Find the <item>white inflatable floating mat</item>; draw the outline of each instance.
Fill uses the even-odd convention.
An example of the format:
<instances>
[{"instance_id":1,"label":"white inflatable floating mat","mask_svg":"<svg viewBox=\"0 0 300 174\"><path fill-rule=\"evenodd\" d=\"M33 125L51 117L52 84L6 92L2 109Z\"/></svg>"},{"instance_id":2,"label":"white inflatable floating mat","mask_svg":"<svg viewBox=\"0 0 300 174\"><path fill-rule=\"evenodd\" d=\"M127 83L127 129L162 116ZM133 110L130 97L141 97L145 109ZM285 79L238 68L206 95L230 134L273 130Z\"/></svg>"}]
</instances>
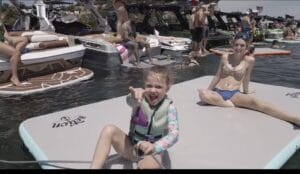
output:
<instances>
[{"instance_id":1,"label":"white inflatable floating mat","mask_svg":"<svg viewBox=\"0 0 300 174\"><path fill-rule=\"evenodd\" d=\"M272 41L276 40L280 43L284 43L293 44L300 43L300 38L295 39L297 40L292 40L278 39L265 39L265 42L274 42Z\"/></svg>"},{"instance_id":2,"label":"white inflatable floating mat","mask_svg":"<svg viewBox=\"0 0 300 174\"><path fill-rule=\"evenodd\" d=\"M25 83L24 81L22 86L16 86L14 85L10 82L2 84L0 84L0 95L22 95L45 91L51 89L55 88L59 88L65 86L80 82L81 81L87 80L93 77L94 73L90 70L85 68L77 67L71 69L55 73L37 77L30 78Z\"/></svg>"},{"instance_id":3,"label":"white inflatable floating mat","mask_svg":"<svg viewBox=\"0 0 300 174\"><path fill-rule=\"evenodd\" d=\"M148 59L144 61L141 61L139 65L138 66L131 63L124 63L120 65L124 67L131 68L140 69L149 68L155 65L159 65L163 66L170 65L176 63L176 61L171 59L161 59L160 57L158 58L154 58L153 63L154 64L150 64Z\"/></svg>"},{"instance_id":4,"label":"white inflatable floating mat","mask_svg":"<svg viewBox=\"0 0 300 174\"><path fill-rule=\"evenodd\" d=\"M169 149L164 158L163 164L166 168L179 169L247 169L280 168L291 156L299 148L300 142L300 129L295 129L292 124L274 118L259 112L240 108L226 108L199 104L197 88L207 88L212 79L212 76L206 76L192 80L173 85L169 91L169 95L173 100L178 112L180 133L179 141L174 146ZM19 133L24 143L36 160L68 160L85 162L91 161L101 129L107 124L114 124L118 126L127 133L129 126L131 108L126 103L124 95L120 97L111 99L92 104L69 109L45 115L28 119L22 122L19 127ZM272 103L283 108L291 113L299 115L300 95L295 95L300 89L295 89L284 87L256 83L250 82L251 87L255 88L256 92L251 95ZM130 168L135 165L130 162L120 158L112 148L106 168ZM82 169L90 167L90 163L54 163L61 167ZM42 165L43 169L52 167Z\"/></svg>"},{"instance_id":5,"label":"white inflatable floating mat","mask_svg":"<svg viewBox=\"0 0 300 174\"><path fill-rule=\"evenodd\" d=\"M256 56L260 56L277 55L290 55L291 53L291 51L289 50L279 49L267 48L263 48L257 47L259 48L255 48L254 55ZM219 47L215 48L211 48L210 51L215 54L220 55L225 54L223 53L233 52L231 48L228 48Z\"/></svg>"}]
</instances>

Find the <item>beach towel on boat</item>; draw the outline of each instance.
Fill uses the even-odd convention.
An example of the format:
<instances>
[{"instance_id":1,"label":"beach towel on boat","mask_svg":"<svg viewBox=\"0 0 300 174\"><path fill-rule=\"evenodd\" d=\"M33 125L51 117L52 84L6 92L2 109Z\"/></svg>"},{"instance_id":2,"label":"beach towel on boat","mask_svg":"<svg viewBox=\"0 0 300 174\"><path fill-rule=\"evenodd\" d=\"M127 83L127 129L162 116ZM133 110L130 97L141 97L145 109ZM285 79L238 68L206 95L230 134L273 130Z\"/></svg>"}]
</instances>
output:
<instances>
[{"instance_id":1,"label":"beach towel on boat","mask_svg":"<svg viewBox=\"0 0 300 174\"><path fill-rule=\"evenodd\" d=\"M129 58L128 51L125 46L121 45L116 45L116 47L119 52L123 63L129 63Z\"/></svg>"},{"instance_id":2,"label":"beach towel on boat","mask_svg":"<svg viewBox=\"0 0 300 174\"><path fill-rule=\"evenodd\" d=\"M24 32L20 35L22 36L26 36L41 35L46 35L49 33L42 31L27 31L25 32Z\"/></svg>"},{"instance_id":3,"label":"beach towel on boat","mask_svg":"<svg viewBox=\"0 0 300 174\"><path fill-rule=\"evenodd\" d=\"M31 38L31 42L38 42L53 41L62 40L60 37L56 35L47 34L45 35L33 35Z\"/></svg>"},{"instance_id":4,"label":"beach towel on boat","mask_svg":"<svg viewBox=\"0 0 300 174\"><path fill-rule=\"evenodd\" d=\"M51 48L65 47L68 46L68 42L65 40L59 40L57 41L52 41L40 42L28 43L26 46L27 49L30 50L37 50Z\"/></svg>"}]
</instances>

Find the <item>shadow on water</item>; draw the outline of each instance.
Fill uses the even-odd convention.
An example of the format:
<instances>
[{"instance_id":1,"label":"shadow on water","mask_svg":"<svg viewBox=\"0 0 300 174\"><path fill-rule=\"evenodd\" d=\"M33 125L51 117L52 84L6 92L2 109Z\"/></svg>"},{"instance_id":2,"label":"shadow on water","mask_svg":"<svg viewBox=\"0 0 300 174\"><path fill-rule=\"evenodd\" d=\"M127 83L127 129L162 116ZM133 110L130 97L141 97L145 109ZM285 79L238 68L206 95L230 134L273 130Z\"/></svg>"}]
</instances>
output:
<instances>
[{"instance_id":1,"label":"shadow on water","mask_svg":"<svg viewBox=\"0 0 300 174\"><path fill-rule=\"evenodd\" d=\"M59 89L51 90L47 92L21 96L0 97L0 120L0 160L22 161L35 160L23 145L18 133L18 128L21 122L29 118L38 116L66 109L80 106L128 94L128 86L138 87L142 85L142 71L123 68L118 67L110 70L104 70L99 67L90 67L86 66L95 72L95 76L93 79ZM296 47L300 45L287 45L287 48L292 50L293 55L289 56L273 56L269 58L257 58L252 77L252 81L263 83L291 87L300 89L300 73L299 69L300 65L300 52ZM171 66L176 74L175 83L182 82L206 75L212 75L217 71L219 59L215 56L211 55L200 61L201 67L183 68L179 65ZM40 169L39 165L32 164L16 165L6 164L0 163L0 169ZM300 155L298 151L282 168L300 168L299 161Z\"/></svg>"}]
</instances>

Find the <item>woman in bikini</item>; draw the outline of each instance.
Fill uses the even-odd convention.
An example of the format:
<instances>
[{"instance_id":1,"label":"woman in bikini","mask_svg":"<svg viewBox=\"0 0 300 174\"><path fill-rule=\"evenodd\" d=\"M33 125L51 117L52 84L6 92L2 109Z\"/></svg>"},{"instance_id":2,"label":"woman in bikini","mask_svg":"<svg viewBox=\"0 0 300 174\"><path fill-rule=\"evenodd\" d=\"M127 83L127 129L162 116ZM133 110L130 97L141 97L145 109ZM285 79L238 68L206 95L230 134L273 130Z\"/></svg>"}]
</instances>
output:
<instances>
[{"instance_id":1,"label":"woman in bikini","mask_svg":"<svg viewBox=\"0 0 300 174\"><path fill-rule=\"evenodd\" d=\"M223 54L221 58L219 67L216 74L208 88L209 89L199 89L199 96L202 102L207 103L213 105L224 107L241 107L250 109L262 112L276 118L299 125L300 125L300 117L295 116L287 113L278 109L277 107L253 97L247 94L251 93L249 90L249 85L251 73L253 67L255 62L255 58L251 54L247 54L248 50L247 51L248 46L246 41L241 37L235 37L232 43L233 45L233 53L227 53ZM242 84L243 86L243 92L239 91Z\"/></svg>"},{"instance_id":2,"label":"woman in bikini","mask_svg":"<svg viewBox=\"0 0 300 174\"><path fill-rule=\"evenodd\" d=\"M0 55L4 55L4 56L9 58L11 64L12 74L12 75L10 79L11 83L17 86L21 86L22 84L19 80L17 72L18 64L21 60L20 61L21 54L21 50L23 50L28 42L28 38L20 36L17 36L13 34L11 34L6 30L5 26L2 22L2 20L4 17L5 16L1 16L0 19Z\"/></svg>"}]
</instances>

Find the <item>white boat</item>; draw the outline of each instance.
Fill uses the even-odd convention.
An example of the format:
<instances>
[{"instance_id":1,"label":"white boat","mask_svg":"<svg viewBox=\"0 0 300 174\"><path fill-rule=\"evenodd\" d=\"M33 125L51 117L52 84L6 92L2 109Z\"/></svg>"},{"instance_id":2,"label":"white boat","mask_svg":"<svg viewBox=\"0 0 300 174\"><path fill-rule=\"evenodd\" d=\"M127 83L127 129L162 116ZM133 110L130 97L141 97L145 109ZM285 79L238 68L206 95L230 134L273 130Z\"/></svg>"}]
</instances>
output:
<instances>
[{"instance_id":1,"label":"white boat","mask_svg":"<svg viewBox=\"0 0 300 174\"><path fill-rule=\"evenodd\" d=\"M191 42L191 39L182 37L164 36L157 36L151 35L151 37L157 38L160 44L161 48L165 50L178 51L185 51L189 50Z\"/></svg>"},{"instance_id":2,"label":"white boat","mask_svg":"<svg viewBox=\"0 0 300 174\"><path fill-rule=\"evenodd\" d=\"M91 34L83 36L76 36L75 39L77 40L87 48L87 54L95 54L98 56L87 56L87 58L85 61L89 62L89 64L97 65L99 67L106 69L112 68L116 66L120 66L123 62L124 58L125 59L121 53L120 49L119 44L114 44L110 42L114 37L115 39L114 33L110 32L112 33L92 34ZM151 55L150 56L160 55L161 51L161 49L158 40L156 38L144 35L141 36L147 37L146 38L150 45L150 51ZM139 54L142 56L146 56L146 51L145 49L141 49Z\"/></svg>"},{"instance_id":3,"label":"white boat","mask_svg":"<svg viewBox=\"0 0 300 174\"><path fill-rule=\"evenodd\" d=\"M300 43L300 39L299 37L295 37L297 38L292 40L293 39L286 40L288 39L283 39L283 30L281 29L268 29L266 35L265 42L274 42L272 41L277 40L279 42L284 43L288 43L292 44L296 43Z\"/></svg>"},{"instance_id":4,"label":"white boat","mask_svg":"<svg viewBox=\"0 0 300 174\"><path fill-rule=\"evenodd\" d=\"M275 40L283 39L283 30L281 29L267 29L266 32L265 37L265 41L268 42Z\"/></svg>"},{"instance_id":5,"label":"white boat","mask_svg":"<svg viewBox=\"0 0 300 174\"><path fill-rule=\"evenodd\" d=\"M18 68L19 75L20 79L25 79L34 76L47 74L72 68L81 65L82 59L85 53L86 48L81 44L75 44L70 36L63 35L50 32L33 31L35 32L23 32L22 35L32 35L31 42L27 44L26 48L30 51L21 55L21 63ZM2 72L0 75L0 83L9 81L9 77L11 73L11 68L9 60L4 55L0 55L0 71ZM55 46L57 43L61 44Z\"/></svg>"}]
</instances>

